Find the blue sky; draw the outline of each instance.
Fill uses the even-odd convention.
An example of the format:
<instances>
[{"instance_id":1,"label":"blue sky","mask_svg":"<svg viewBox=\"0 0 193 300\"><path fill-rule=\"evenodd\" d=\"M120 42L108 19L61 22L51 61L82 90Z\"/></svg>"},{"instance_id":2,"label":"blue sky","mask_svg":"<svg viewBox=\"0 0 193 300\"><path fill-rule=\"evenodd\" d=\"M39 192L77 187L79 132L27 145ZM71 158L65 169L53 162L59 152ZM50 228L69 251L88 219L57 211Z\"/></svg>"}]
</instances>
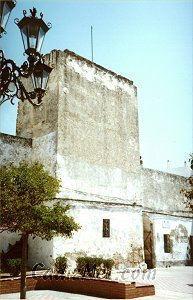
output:
<instances>
[{"instance_id":1,"label":"blue sky","mask_svg":"<svg viewBox=\"0 0 193 300\"><path fill-rule=\"evenodd\" d=\"M138 89L139 123L140 137L140 150L144 162L143 166L162 170L166 169L166 161L170 159L171 167L183 166L184 160L188 160L189 155L193 150L192 86L193 50L193 1L179 0L146 1L141 0L131 1L127 0L123 1L103 0L94 1L37 0L18 0L16 6L11 15L7 28L7 34L1 40L1 45L7 58L12 58L20 65L24 60L22 43L19 30L14 23L15 18L22 19L22 12L25 8L29 13L29 8L36 7L39 12L44 12L44 21L52 23L52 29L47 33L41 53L47 53L54 49L68 49L86 58L91 59L90 27L93 26L94 48L94 61L99 64L133 81ZM15 124L17 109L17 105L13 106L9 103L4 103L0 108L0 126L1 132L15 134Z\"/></svg>"}]
</instances>

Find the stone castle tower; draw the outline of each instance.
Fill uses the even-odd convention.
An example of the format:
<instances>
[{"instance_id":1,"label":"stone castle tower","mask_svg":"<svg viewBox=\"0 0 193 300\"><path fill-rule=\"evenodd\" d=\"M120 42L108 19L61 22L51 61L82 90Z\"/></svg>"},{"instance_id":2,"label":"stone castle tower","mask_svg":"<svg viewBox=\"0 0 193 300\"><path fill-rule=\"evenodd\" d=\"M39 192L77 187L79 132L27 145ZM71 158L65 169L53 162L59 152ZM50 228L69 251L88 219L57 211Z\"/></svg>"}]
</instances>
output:
<instances>
[{"instance_id":1,"label":"stone castle tower","mask_svg":"<svg viewBox=\"0 0 193 300\"><path fill-rule=\"evenodd\" d=\"M189 209L185 207L183 196L179 193L186 183L186 178L154 170L144 168L140 165L137 90L131 81L86 59L67 50L63 51L54 50L45 57L46 63L53 67L50 77L48 89L42 105L34 108L29 102L19 103L17 123L17 136L11 136L4 134L0 134L0 150L3 154L0 158L0 165L5 165L11 161L17 163L24 159L30 161L40 160L51 174L61 179L61 191L56 197L65 204L71 204L71 214L81 226L80 230L74 234L73 239L55 238L51 242L44 241L37 237L33 240L29 238L29 265L33 266L36 262L43 262L47 267L51 258L66 254L72 265L78 255L94 255L113 258L118 266L137 266L144 260L149 267L185 264L193 258L191 252L193 248L192 215ZM10 242L20 239L12 234L2 236L2 248L5 252Z\"/></svg>"},{"instance_id":2,"label":"stone castle tower","mask_svg":"<svg viewBox=\"0 0 193 300\"><path fill-rule=\"evenodd\" d=\"M17 124L17 135L27 138L33 138L33 158L42 161L46 168L62 180L62 185L59 197L73 206L73 214L82 226L81 231L76 234L78 243L74 243L76 251L93 254L98 253L103 255L112 256L114 252L120 257L127 259L130 245L136 239L139 247L143 248L143 234L141 208L141 195L139 180L140 163L139 144L137 99L137 90L131 81L81 57L67 50L63 52L55 50L46 56L46 61L54 68L50 77L48 91L42 106L35 108L27 103L20 103ZM104 239L103 234L104 221L109 224L110 236ZM75 252L65 241L65 252ZM133 228L128 235L124 228L129 228L131 223ZM121 246L127 244L126 248Z\"/></svg>"}]
</instances>

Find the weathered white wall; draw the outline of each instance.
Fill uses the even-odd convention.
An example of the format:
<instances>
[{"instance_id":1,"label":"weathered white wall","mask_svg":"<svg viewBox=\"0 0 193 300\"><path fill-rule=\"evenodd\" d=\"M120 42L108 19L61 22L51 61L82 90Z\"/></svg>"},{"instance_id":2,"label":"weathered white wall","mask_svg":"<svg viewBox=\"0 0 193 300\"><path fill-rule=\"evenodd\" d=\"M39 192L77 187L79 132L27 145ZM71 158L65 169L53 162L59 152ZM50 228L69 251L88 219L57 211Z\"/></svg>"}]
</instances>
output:
<instances>
[{"instance_id":1,"label":"weathered white wall","mask_svg":"<svg viewBox=\"0 0 193 300\"><path fill-rule=\"evenodd\" d=\"M44 104L36 109L26 102L19 104L17 124L17 133L20 137L1 135L1 151L2 157L0 163L3 165L10 161L17 162L24 159L31 161L40 160L51 174L61 178L62 188L58 198L70 201L72 205L72 214L82 227L74 236L72 240L57 238L48 243L40 239L30 240L29 260L31 265L40 261L48 265L51 255L55 256L68 252L71 260L79 254L114 256L117 264L131 265L129 257L137 261L137 249L143 249L142 211L154 214L155 241L158 263L164 259L183 260L186 255L185 245L181 244L172 257L164 256L161 249L163 248L161 235L156 241L156 234L162 234L160 214L172 216L184 217L182 224L171 219L171 230L181 230L181 225L187 228L188 234L190 230L191 214L183 203L184 199L179 190L185 186L185 178L149 169L140 168L137 96L136 88L131 81L99 66L67 50L63 51L54 50L46 56L46 62L54 67L50 77L47 93L44 98ZM111 221L111 238L102 238L102 221L108 217Z\"/></svg>"},{"instance_id":2,"label":"weathered white wall","mask_svg":"<svg viewBox=\"0 0 193 300\"><path fill-rule=\"evenodd\" d=\"M62 184L61 191L59 195L60 198L79 199L83 200L96 201L101 201L101 199L107 202L125 203L132 204L135 202L141 205L142 194L141 196L140 176L134 172L129 173L124 171L119 168L114 168L92 164L89 163L82 160L75 159L71 159L68 157L64 157L57 155L58 168L57 171L57 177L61 179Z\"/></svg>"},{"instance_id":3,"label":"weathered white wall","mask_svg":"<svg viewBox=\"0 0 193 300\"><path fill-rule=\"evenodd\" d=\"M39 161L44 165L46 170L53 176L57 175L56 174L56 158L57 140L57 136L56 132L52 132L40 137L33 138L32 147L32 160L35 161Z\"/></svg>"},{"instance_id":4,"label":"weathered white wall","mask_svg":"<svg viewBox=\"0 0 193 300\"><path fill-rule=\"evenodd\" d=\"M104 197L106 201L112 201L113 196L119 202L132 203L134 202L141 203L141 192L137 174L139 167L138 113L137 106L136 88L131 81L101 67L67 50L65 51L53 51L49 56L48 61L55 57L55 67L58 74L58 82L52 81L52 85L58 100L58 116L57 120L58 124L57 139L57 169L56 174L62 181L62 187L59 197L63 198L99 200Z\"/></svg>"},{"instance_id":5,"label":"weathered white wall","mask_svg":"<svg viewBox=\"0 0 193 300\"><path fill-rule=\"evenodd\" d=\"M154 239L153 248L153 252L155 256L155 260L156 266L163 266L175 264L181 264L185 265L187 260L190 260L189 251L190 253L189 237L192 233L192 214L190 209L186 207L184 200L185 200L184 196L180 193L181 189L186 187L186 178L181 176L166 173L154 170L142 168L142 182L141 182L143 193L143 211L150 216L153 226L153 233ZM173 245L171 253L164 253L164 234L170 234Z\"/></svg>"},{"instance_id":6,"label":"weathered white wall","mask_svg":"<svg viewBox=\"0 0 193 300\"><path fill-rule=\"evenodd\" d=\"M132 82L81 57L68 51L52 53L49 58L55 56L56 69L59 75L57 84L52 81L53 88L57 89L58 110L57 151L57 166L56 175L61 179L62 185L59 197L63 199L78 199L84 202L76 202L73 211L75 219L79 221L82 227L71 241L60 238L54 238L54 256L68 252L75 256L79 253L85 253L89 255L98 255L111 256L116 254L126 265L131 245L133 243L143 247L141 214L138 212L134 213L131 207L117 208L117 204L141 204L141 192L139 174L140 163L139 158L138 119L136 88ZM102 218L111 218L112 234L110 239L102 238Z\"/></svg>"},{"instance_id":7,"label":"weathered white wall","mask_svg":"<svg viewBox=\"0 0 193 300\"><path fill-rule=\"evenodd\" d=\"M13 245L18 241L21 239L21 235L17 234L18 233L13 233L6 231L5 231L0 234L0 252L4 251L5 253L7 252L9 248L9 244L12 245Z\"/></svg>"},{"instance_id":8,"label":"weathered white wall","mask_svg":"<svg viewBox=\"0 0 193 300\"><path fill-rule=\"evenodd\" d=\"M81 57L68 51L58 52L58 71L60 75L58 100L59 104L58 123L58 154L63 157L67 157L75 163L77 159L95 165L119 168L125 171L136 171L139 166L138 114L136 92L136 88L132 82Z\"/></svg>"},{"instance_id":9,"label":"weathered white wall","mask_svg":"<svg viewBox=\"0 0 193 300\"><path fill-rule=\"evenodd\" d=\"M64 254L66 255L71 265L75 268L75 261L78 256L85 255L95 255L115 259L117 267L122 266L137 266L143 259L143 229L142 224L141 209L139 208L122 205L86 202L82 201L74 201L70 203L72 207L70 213L81 226L81 228L78 232L74 232L72 239L57 237L53 238L53 240L48 242L36 237L34 240L30 237L29 242L29 265L32 267L35 263L40 262L44 263L46 267L50 267L50 260ZM110 238L104 238L103 236L103 219L110 219ZM136 248L133 250L132 245Z\"/></svg>"},{"instance_id":10,"label":"weathered white wall","mask_svg":"<svg viewBox=\"0 0 193 300\"><path fill-rule=\"evenodd\" d=\"M54 62L54 68L51 73L49 79L49 83L46 94L45 94L43 103L40 107L35 107L27 101L23 102L19 101L16 131L18 136L29 138L34 138L46 135L50 133L57 132L58 122L58 97L59 89L58 91L59 77L60 75L57 68L57 51L53 51L47 58L46 63L51 65L51 67Z\"/></svg>"},{"instance_id":11,"label":"weathered white wall","mask_svg":"<svg viewBox=\"0 0 193 300\"><path fill-rule=\"evenodd\" d=\"M153 224L154 246L154 250L156 257L155 256L156 262L156 266L170 266L174 264L177 265L183 264L184 265L187 261L191 259L190 255L190 251L189 236L193 235L193 231L192 220L187 218L179 217L175 217L167 215L149 214L150 219ZM171 249L171 253L164 253L164 234L170 234L171 241L172 245Z\"/></svg>"},{"instance_id":12,"label":"weathered white wall","mask_svg":"<svg viewBox=\"0 0 193 300\"><path fill-rule=\"evenodd\" d=\"M100 203L96 203L81 201L72 202L69 202L72 206L71 214L81 226L81 229L77 232L75 232L72 239L54 238L54 251L53 255L55 259L57 256L66 254L69 259L74 260L79 255L93 255L102 256L108 258L115 258L117 265L123 263L127 266L133 264L133 259L137 265L143 258L135 253L135 259L130 255L132 251L132 245L135 244L135 246L141 249L143 244L143 229L142 224L141 209L137 208L129 207L125 205L121 205ZM110 237L103 237L103 219L110 219Z\"/></svg>"},{"instance_id":13,"label":"weathered white wall","mask_svg":"<svg viewBox=\"0 0 193 300\"><path fill-rule=\"evenodd\" d=\"M46 58L46 62L54 67L49 80L48 90L42 106L35 108L30 104L20 102L17 123L17 134L24 137L33 137L33 160L40 160L46 168L62 180L61 198L67 198L94 199L104 197L110 200L114 197L122 201L141 204L141 192L137 173L140 165L139 156L139 143L137 97L136 88L131 81L85 59L67 50L63 51L53 50Z\"/></svg>"},{"instance_id":14,"label":"weathered white wall","mask_svg":"<svg viewBox=\"0 0 193 300\"><path fill-rule=\"evenodd\" d=\"M48 268L52 267L51 266L50 261L52 259L53 253L53 240L51 241L42 240L41 238L37 237L36 236L34 240L32 236L29 236L28 241L28 266L32 268L37 263L42 263ZM6 253L9 249L9 245L14 246L16 242L20 240L21 238L21 234L17 233L7 232L9 231L5 231L0 234L0 252L4 251Z\"/></svg>"},{"instance_id":15,"label":"weathered white wall","mask_svg":"<svg viewBox=\"0 0 193 300\"><path fill-rule=\"evenodd\" d=\"M32 145L32 140L30 139L26 139L19 137L0 133L0 166L6 165L12 162L14 163L18 163L23 160L31 161Z\"/></svg>"},{"instance_id":16,"label":"weathered white wall","mask_svg":"<svg viewBox=\"0 0 193 300\"><path fill-rule=\"evenodd\" d=\"M50 263L53 257L53 240L49 241L43 240L39 237L35 237L35 240L31 235L28 240L29 249L28 250L28 265L32 268L37 263L43 263L47 269L51 267L51 265Z\"/></svg>"},{"instance_id":17,"label":"weathered white wall","mask_svg":"<svg viewBox=\"0 0 193 300\"><path fill-rule=\"evenodd\" d=\"M159 171L148 169L142 169L142 180L141 185L142 183L143 197L143 208L146 212L147 210L153 211L167 213L171 215L176 215L190 217L192 217L191 210L187 208L184 202L185 198L180 192L183 187L184 189L187 185L186 178L181 176L171 174Z\"/></svg>"}]
</instances>

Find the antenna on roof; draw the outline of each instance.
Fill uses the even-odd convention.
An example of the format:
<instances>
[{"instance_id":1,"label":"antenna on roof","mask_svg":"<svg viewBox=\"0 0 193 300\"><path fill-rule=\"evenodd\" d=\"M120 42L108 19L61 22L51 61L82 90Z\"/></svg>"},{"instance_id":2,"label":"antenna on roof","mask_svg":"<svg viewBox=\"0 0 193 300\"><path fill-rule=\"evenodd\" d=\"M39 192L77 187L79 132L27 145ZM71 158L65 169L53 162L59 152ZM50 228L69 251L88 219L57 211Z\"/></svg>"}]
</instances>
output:
<instances>
[{"instance_id":1,"label":"antenna on roof","mask_svg":"<svg viewBox=\"0 0 193 300\"><path fill-rule=\"evenodd\" d=\"M92 63L93 61L93 28L91 25L91 51Z\"/></svg>"}]
</instances>

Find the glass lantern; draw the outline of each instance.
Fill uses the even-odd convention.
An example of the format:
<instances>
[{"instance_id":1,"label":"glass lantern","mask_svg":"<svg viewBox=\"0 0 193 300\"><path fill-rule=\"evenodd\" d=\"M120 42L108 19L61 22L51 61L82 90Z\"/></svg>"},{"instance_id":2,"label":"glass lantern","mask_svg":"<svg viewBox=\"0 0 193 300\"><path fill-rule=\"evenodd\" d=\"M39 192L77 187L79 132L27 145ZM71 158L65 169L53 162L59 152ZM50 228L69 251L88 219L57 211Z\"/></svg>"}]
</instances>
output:
<instances>
[{"instance_id":1,"label":"glass lantern","mask_svg":"<svg viewBox=\"0 0 193 300\"><path fill-rule=\"evenodd\" d=\"M25 51L26 55L36 55L40 54L45 35L48 30L49 30L49 26L42 20L43 14L40 14L41 18L37 18L36 15L37 10L34 7L33 10L30 10L31 14L31 16L26 16L26 11L24 11L24 17L17 24L20 30L22 38Z\"/></svg>"},{"instance_id":2,"label":"glass lantern","mask_svg":"<svg viewBox=\"0 0 193 300\"><path fill-rule=\"evenodd\" d=\"M5 29L10 16L12 10L15 6L15 1L0 1L0 36L4 31L5 33Z\"/></svg>"},{"instance_id":3,"label":"glass lantern","mask_svg":"<svg viewBox=\"0 0 193 300\"><path fill-rule=\"evenodd\" d=\"M35 92L44 91L46 90L49 77L50 74L52 70L52 68L45 64L40 61L38 61L35 66L34 69L34 71L31 76L32 81L34 89Z\"/></svg>"}]
</instances>

